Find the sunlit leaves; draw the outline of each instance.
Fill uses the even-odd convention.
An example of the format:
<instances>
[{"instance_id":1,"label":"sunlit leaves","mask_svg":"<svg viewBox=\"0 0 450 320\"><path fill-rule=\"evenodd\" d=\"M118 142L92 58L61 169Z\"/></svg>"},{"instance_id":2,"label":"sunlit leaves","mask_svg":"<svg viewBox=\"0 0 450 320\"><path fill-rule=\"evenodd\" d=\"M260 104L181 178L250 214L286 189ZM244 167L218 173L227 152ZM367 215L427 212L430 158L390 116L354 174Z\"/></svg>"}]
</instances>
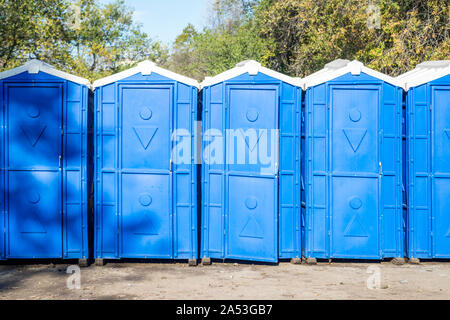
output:
<instances>
[{"instance_id":1,"label":"sunlit leaves","mask_svg":"<svg viewBox=\"0 0 450 320\"><path fill-rule=\"evenodd\" d=\"M395 75L413 68L418 62L435 59L450 59L449 42L450 32L450 2L443 0L414 1L410 0L377 0L369 1L347 0L285 0L281 1L263 0L266 10L261 10L257 17L260 21L262 36L275 42L274 58L270 60L270 65L280 71L299 76L307 75L322 68L324 64L338 58L357 59L380 71ZM369 3L378 7L380 14L380 28L368 28L368 21L374 18L370 16Z\"/></svg>"},{"instance_id":2,"label":"sunlit leaves","mask_svg":"<svg viewBox=\"0 0 450 320\"><path fill-rule=\"evenodd\" d=\"M2 41L0 48L0 69L8 69L19 65L30 59L35 58L45 61L59 68L93 80L127 68L145 59L150 59L162 64L167 58L168 50L158 42L152 41L147 34L142 31L140 26L133 21L133 11L125 5L124 0L118 0L106 5L100 4L99 0L0 0L0 37ZM79 6L79 10L74 11L80 15L75 17L73 6Z\"/></svg>"}]
</instances>

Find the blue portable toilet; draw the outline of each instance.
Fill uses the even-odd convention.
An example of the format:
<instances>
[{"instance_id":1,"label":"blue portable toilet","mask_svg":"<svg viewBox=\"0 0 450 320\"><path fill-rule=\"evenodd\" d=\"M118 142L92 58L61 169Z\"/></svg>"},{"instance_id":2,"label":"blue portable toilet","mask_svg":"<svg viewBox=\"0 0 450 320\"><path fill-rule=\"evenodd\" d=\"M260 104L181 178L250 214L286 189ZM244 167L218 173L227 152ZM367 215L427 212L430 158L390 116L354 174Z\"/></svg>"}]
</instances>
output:
<instances>
[{"instance_id":1,"label":"blue portable toilet","mask_svg":"<svg viewBox=\"0 0 450 320\"><path fill-rule=\"evenodd\" d=\"M0 116L1 129L0 134L1 165L0 178L0 259L79 259L81 264L86 264L89 257L88 235L89 217L88 213L89 191L88 185L91 181L90 166L89 111L89 81L57 70L49 65L37 60L32 60L23 66L0 73L0 95L2 100Z\"/></svg>"},{"instance_id":2,"label":"blue portable toilet","mask_svg":"<svg viewBox=\"0 0 450 320\"><path fill-rule=\"evenodd\" d=\"M203 264L211 264L211 258L275 262L281 259L301 259L300 207L300 114L302 94L301 81L263 67L255 61L243 61L234 68L214 77L205 79L202 85L203 110L202 117L203 132L201 254Z\"/></svg>"},{"instance_id":3,"label":"blue portable toilet","mask_svg":"<svg viewBox=\"0 0 450 320\"><path fill-rule=\"evenodd\" d=\"M195 135L197 111L198 85L196 81L161 68L149 61L143 61L138 66L94 82L95 92L95 248L94 254L97 264L102 265L104 259L138 258L171 259L188 259L190 264L195 264L198 255L197 226L197 193L195 153Z\"/></svg>"},{"instance_id":4,"label":"blue portable toilet","mask_svg":"<svg viewBox=\"0 0 450 320\"><path fill-rule=\"evenodd\" d=\"M415 259L450 258L450 60L445 61L432 61L421 63L413 70L396 78L404 84L406 90L407 128L406 134L407 140L407 192L408 196L407 205L408 215L407 248L408 258Z\"/></svg>"},{"instance_id":5,"label":"blue portable toilet","mask_svg":"<svg viewBox=\"0 0 450 320\"><path fill-rule=\"evenodd\" d=\"M393 78L365 67L359 62L339 59L326 65L324 69L304 78L306 92L305 103L305 198L306 208L304 218L304 256L312 262L318 259L367 259L400 258L404 257L404 219L402 211L402 101L403 91L401 85Z\"/></svg>"}]
</instances>

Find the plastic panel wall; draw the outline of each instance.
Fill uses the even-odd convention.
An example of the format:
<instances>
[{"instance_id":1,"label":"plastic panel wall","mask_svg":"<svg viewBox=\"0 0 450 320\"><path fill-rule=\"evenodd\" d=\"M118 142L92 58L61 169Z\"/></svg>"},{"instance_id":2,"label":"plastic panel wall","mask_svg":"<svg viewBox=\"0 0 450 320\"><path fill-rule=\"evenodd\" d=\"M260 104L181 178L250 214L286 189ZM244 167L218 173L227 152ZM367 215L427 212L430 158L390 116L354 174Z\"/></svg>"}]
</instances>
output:
<instances>
[{"instance_id":1,"label":"plastic panel wall","mask_svg":"<svg viewBox=\"0 0 450 320\"><path fill-rule=\"evenodd\" d=\"M430 138L431 110L429 104L428 84L427 84L409 90L407 97L407 107L408 119L407 123L408 131L408 209L409 213L408 222L408 255L411 257L432 258L431 237L431 224L432 226L431 203L427 200L431 198L431 188L430 177L431 169Z\"/></svg>"},{"instance_id":2,"label":"plastic panel wall","mask_svg":"<svg viewBox=\"0 0 450 320\"><path fill-rule=\"evenodd\" d=\"M0 81L0 97L2 97L0 113L0 150L2 151L0 157L0 260L5 259L6 250L5 245L6 236L6 232L1 231L6 229L5 225L6 219L7 214L5 204L6 206L5 195L5 174L4 170L5 166L4 164L5 160L5 137L4 130L5 132L4 115L3 88L3 81Z\"/></svg>"},{"instance_id":3,"label":"plastic panel wall","mask_svg":"<svg viewBox=\"0 0 450 320\"><path fill-rule=\"evenodd\" d=\"M5 173L7 169L6 159L7 137L7 115L5 88L17 86L34 87L38 88L46 85L59 87L62 91L62 123L61 127L62 141L62 159L61 168L62 188L61 193L62 205L60 214L62 215L61 236L55 235L56 241L62 241L62 252L56 256L41 256L37 254L34 258L84 259L89 257L88 232L89 234L88 203L89 194L88 185L89 181L88 168L91 167L88 153L91 145L88 140L89 105L88 101L89 89L85 86L74 83L41 72L37 74L23 73L0 81L0 95L2 99L0 143L2 154L0 161L2 169L0 173L1 186L0 199L1 204L0 229L5 231L0 238L0 257L9 258L9 248L12 243L8 243L10 229L8 223L8 208L10 204L8 200L8 180Z\"/></svg>"},{"instance_id":4,"label":"plastic panel wall","mask_svg":"<svg viewBox=\"0 0 450 320\"><path fill-rule=\"evenodd\" d=\"M306 142L305 153L305 178L306 188L305 197L306 207L304 219L305 229L304 255L308 257L321 258L378 259L386 257L402 257L404 253L404 223L402 211L402 137L402 89L398 88L366 75L354 76L348 74L331 81L308 89L306 94L305 125ZM380 171L382 175L375 190L378 189L378 210L372 221L373 226L362 226L360 231L353 231L352 236L356 242L365 237L371 229L375 234L372 238L377 239L370 247L371 255L367 252L351 253L350 247L342 248L340 254L333 254L333 247L338 247L332 231L340 227L332 224L344 212L340 210L333 212L331 203L347 200L343 199L337 199L333 202L331 184L333 177L341 175L333 171L336 164L331 159L331 139L338 139L332 135L331 118L333 111L331 98L333 89L352 90L357 95L359 90L370 92L378 91L378 103L369 97L369 103L378 105L379 111L368 112L362 115L375 117L372 121L377 124L378 131L372 134L375 144L379 146ZM345 232L350 232L355 223L354 219L349 221ZM353 144L354 152L360 147L360 138ZM359 209L359 200L358 203L350 203L354 208ZM376 172L366 175L376 179ZM352 119L356 124L359 120L360 114L357 119ZM350 168L353 164L347 162L346 166ZM378 132L379 143L375 141ZM342 149L346 145L343 139ZM350 112L351 118L356 116ZM350 144L351 137L347 133ZM354 175L349 173L348 177Z\"/></svg>"},{"instance_id":5,"label":"plastic panel wall","mask_svg":"<svg viewBox=\"0 0 450 320\"><path fill-rule=\"evenodd\" d=\"M205 139L210 141L218 137L206 136L208 129L215 129L224 139L226 126L226 100L227 88L236 85L255 86L274 85L278 87L279 97L279 120L280 136L278 194L278 240L276 245L279 259L284 259L301 257L300 186L300 123L302 90L273 78L260 74L253 76L246 74L212 86L207 87L202 90L203 107L203 151L210 144ZM227 258L226 252L228 252L227 225L228 217L226 205L227 200L225 191L226 179L226 166L222 164L208 164L203 161L202 168L202 230L201 257L208 257L222 259ZM226 156L224 152L223 157L223 162Z\"/></svg>"},{"instance_id":6,"label":"plastic panel wall","mask_svg":"<svg viewBox=\"0 0 450 320\"><path fill-rule=\"evenodd\" d=\"M438 258L450 258L450 251L448 244L450 236L450 216L448 208L450 189L449 181L450 170L445 167L448 162L448 155L450 136L446 136L450 126L450 99L443 98L446 96L450 97L450 75L411 89L406 94L407 121L407 138L408 200L408 218L407 249L408 257L425 259ZM436 94L442 95L438 101ZM447 158L443 162L442 158Z\"/></svg>"},{"instance_id":7,"label":"plastic panel wall","mask_svg":"<svg viewBox=\"0 0 450 320\"><path fill-rule=\"evenodd\" d=\"M64 162L63 189L64 198L63 218L66 237L63 237L64 244L65 258L89 257L88 249L89 229L89 195L91 191L88 187L90 180L88 172L92 165L89 157L91 145L89 138L88 129L92 124L88 124L90 109L88 98L89 90L87 87L69 82L66 83L68 93L65 112L63 113L64 121L64 139L63 143L64 149L63 154L72 155L68 157L63 157Z\"/></svg>"},{"instance_id":8,"label":"plastic panel wall","mask_svg":"<svg viewBox=\"0 0 450 320\"><path fill-rule=\"evenodd\" d=\"M106 85L95 90L95 159L96 163L95 178L95 258L116 259L125 257L132 258L155 258L196 259L198 254L197 225L197 177L195 161L195 128L197 117L197 107L198 89L152 73L148 76L136 75L112 84ZM157 256L136 252L130 254L124 253L124 239L122 217L124 201L132 201L122 197L124 190L120 187L122 170L120 166L123 155L120 151L122 144L120 137L123 130L123 124L121 118L120 87L137 86L144 89L158 86L170 89L173 118L172 128L186 130L190 133L191 154L191 164L178 164L174 160L170 181L170 186L172 193L168 196L172 209L168 211L170 223L170 241L171 251L163 256ZM168 152L171 146L167 144Z\"/></svg>"}]
</instances>

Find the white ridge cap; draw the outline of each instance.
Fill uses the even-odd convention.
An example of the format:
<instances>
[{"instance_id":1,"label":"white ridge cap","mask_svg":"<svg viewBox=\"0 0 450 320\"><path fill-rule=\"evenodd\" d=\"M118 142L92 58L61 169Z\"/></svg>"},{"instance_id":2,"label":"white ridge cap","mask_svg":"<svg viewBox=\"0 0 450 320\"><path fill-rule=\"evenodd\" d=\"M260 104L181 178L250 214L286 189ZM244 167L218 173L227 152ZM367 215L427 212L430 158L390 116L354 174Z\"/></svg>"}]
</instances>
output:
<instances>
[{"instance_id":1,"label":"white ridge cap","mask_svg":"<svg viewBox=\"0 0 450 320\"><path fill-rule=\"evenodd\" d=\"M417 65L418 68L445 68L450 66L450 60L438 60L434 61L429 61L423 62Z\"/></svg>"},{"instance_id":2,"label":"white ridge cap","mask_svg":"<svg viewBox=\"0 0 450 320\"><path fill-rule=\"evenodd\" d=\"M140 62L138 65L139 69L140 68L142 75L151 75L152 71L156 65L156 63L146 60L147 61Z\"/></svg>"},{"instance_id":3,"label":"white ridge cap","mask_svg":"<svg viewBox=\"0 0 450 320\"><path fill-rule=\"evenodd\" d=\"M304 85L304 89L318 85L330 81L348 73L350 73L353 75L360 75L362 72L379 79L391 84L399 87L403 87L402 83L394 78L387 75L364 66L364 64L356 60L351 61L343 59L337 59L325 65L323 69L316 72L304 78L303 77Z\"/></svg>"},{"instance_id":4,"label":"white ridge cap","mask_svg":"<svg viewBox=\"0 0 450 320\"><path fill-rule=\"evenodd\" d=\"M344 67L348 65L351 61L346 59L337 59L333 61L328 63L325 65L325 69L339 69Z\"/></svg>"},{"instance_id":5,"label":"white ridge cap","mask_svg":"<svg viewBox=\"0 0 450 320\"><path fill-rule=\"evenodd\" d=\"M107 85L124 79L129 77L140 73L143 75L151 75L153 72L171 79L185 84L199 88L199 83L193 79L173 72L162 68L157 66L154 62L148 60L140 62L137 66L104 78L97 80L93 83L93 87L95 88Z\"/></svg>"},{"instance_id":6,"label":"white ridge cap","mask_svg":"<svg viewBox=\"0 0 450 320\"><path fill-rule=\"evenodd\" d=\"M235 67L240 68L246 68L246 70L248 70L249 75L250 75L254 76L258 74L260 69L261 69L261 65L259 62L252 60L246 60L239 63L237 63Z\"/></svg>"},{"instance_id":7,"label":"white ridge cap","mask_svg":"<svg viewBox=\"0 0 450 320\"><path fill-rule=\"evenodd\" d=\"M253 76L257 75L258 73L262 73L268 76L275 78L292 85L302 87L303 89L303 81L299 78L294 78L264 67L258 62L253 60L246 60L236 64L235 68L228 70L213 77L206 77L201 84L201 88L207 87L239 76L246 73Z\"/></svg>"},{"instance_id":8,"label":"white ridge cap","mask_svg":"<svg viewBox=\"0 0 450 320\"><path fill-rule=\"evenodd\" d=\"M40 72L46 73L69 81L80 84L90 87L90 84L89 80L55 69L53 66L36 59L34 59L27 62L23 65L0 73L0 79L9 78L24 72L28 72L30 74L36 74Z\"/></svg>"},{"instance_id":9,"label":"white ridge cap","mask_svg":"<svg viewBox=\"0 0 450 320\"><path fill-rule=\"evenodd\" d=\"M404 87L406 91L413 87L419 86L450 74L450 60L440 60L438 61L429 61L423 62L417 65L416 68L401 75L396 78L398 81L402 82Z\"/></svg>"}]
</instances>

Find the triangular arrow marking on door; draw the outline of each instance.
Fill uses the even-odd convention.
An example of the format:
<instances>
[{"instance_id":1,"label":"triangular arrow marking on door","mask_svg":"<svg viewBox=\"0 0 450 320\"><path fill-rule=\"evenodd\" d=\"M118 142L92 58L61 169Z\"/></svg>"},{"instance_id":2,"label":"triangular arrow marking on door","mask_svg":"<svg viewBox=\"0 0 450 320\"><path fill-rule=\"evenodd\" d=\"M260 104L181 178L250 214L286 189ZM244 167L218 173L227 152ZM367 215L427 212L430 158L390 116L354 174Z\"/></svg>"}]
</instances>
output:
<instances>
[{"instance_id":1,"label":"triangular arrow marking on door","mask_svg":"<svg viewBox=\"0 0 450 320\"><path fill-rule=\"evenodd\" d=\"M258 144L260 139L261 139L263 132L262 130L258 132L258 136L256 140L257 141L250 141L251 139L250 140L250 135L246 136L241 128L239 131L247 146L250 151L252 152ZM248 137L249 139L245 139Z\"/></svg>"},{"instance_id":2,"label":"triangular arrow marking on door","mask_svg":"<svg viewBox=\"0 0 450 320\"><path fill-rule=\"evenodd\" d=\"M145 150L148 148L158 129L159 128L153 127L134 127L133 129L140 142L142 146Z\"/></svg>"},{"instance_id":3,"label":"triangular arrow marking on door","mask_svg":"<svg viewBox=\"0 0 450 320\"><path fill-rule=\"evenodd\" d=\"M354 152L356 152L359 148L368 130L364 129L343 129L344 134L346 137L350 145Z\"/></svg>"},{"instance_id":4,"label":"triangular arrow marking on door","mask_svg":"<svg viewBox=\"0 0 450 320\"><path fill-rule=\"evenodd\" d=\"M247 222L239 235L241 237L263 239L263 233L261 228L254 216L250 216Z\"/></svg>"},{"instance_id":5,"label":"triangular arrow marking on door","mask_svg":"<svg viewBox=\"0 0 450 320\"><path fill-rule=\"evenodd\" d=\"M36 126L20 126L24 134L32 147L34 147L37 143L43 134L47 127L46 125L43 126L40 125Z\"/></svg>"},{"instance_id":6,"label":"triangular arrow marking on door","mask_svg":"<svg viewBox=\"0 0 450 320\"><path fill-rule=\"evenodd\" d=\"M25 219L23 216L21 223L20 221L21 227L21 233L42 233L40 234L47 233L47 232L39 216L35 210L29 210Z\"/></svg>"},{"instance_id":7,"label":"triangular arrow marking on door","mask_svg":"<svg viewBox=\"0 0 450 320\"><path fill-rule=\"evenodd\" d=\"M450 139L450 129L444 129L445 134L446 134L448 139Z\"/></svg>"},{"instance_id":8,"label":"triangular arrow marking on door","mask_svg":"<svg viewBox=\"0 0 450 320\"><path fill-rule=\"evenodd\" d=\"M446 237L450 237L450 227L448 231L445 236Z\"/></svg>"},{"instance_id":9,"label":"triangular arrow marking on door","mask_svg":"<svg viewBox=\"0 0 450 320\"><path fill-rule=\"evenodd\" d=\"M355 214L351 221L347 227L344 232L344 236L347 237L368 237L368 235L360 221L358 214Z\"/></svg>"}]
</instances>

